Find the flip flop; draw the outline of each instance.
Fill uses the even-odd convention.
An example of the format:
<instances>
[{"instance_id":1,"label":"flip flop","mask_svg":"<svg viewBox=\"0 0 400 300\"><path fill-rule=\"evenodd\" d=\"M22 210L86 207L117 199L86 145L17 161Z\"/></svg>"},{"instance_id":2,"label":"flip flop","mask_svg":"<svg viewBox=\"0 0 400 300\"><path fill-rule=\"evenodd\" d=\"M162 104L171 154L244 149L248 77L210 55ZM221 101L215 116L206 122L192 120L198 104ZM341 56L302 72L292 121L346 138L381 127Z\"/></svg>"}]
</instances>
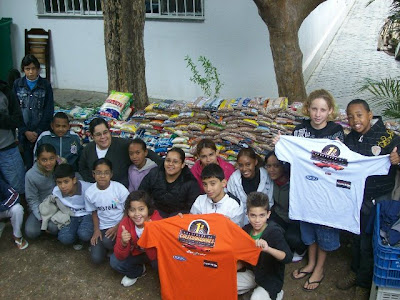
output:
<instances>
[{"instance_id":1,"label":"flip flop","mask_svg":"<svg viewBox=\"0 0 400 300\"><path fill-rule=\"evenodd\" d=\"M293 280L297 280L305 278L307 276L308 276L313 273L313 271L309 272L303 271L302 272L303 268L298 268L300 269L297 269L291 273L291 277ZM299 277L295 277L293 274L296 270L297 274L303 274L303 275Z\"/></svg>"},{"instance_id":2,"label":"flip flop","mask_svg":"<svg viewBox=\"0 0 400 300\"><path fill-rule=\"evenodd\" d=\"M324 274L321 279L318 281L316 281L310 282L308 278L306 282L307 283L309 284L307 285L314 284L318 284L315 288L311 289L303 287L305 286L303 285L302 289L305 291L310 292L314 291L319 287L325 276Z\"/></svg>"}]
</instances>

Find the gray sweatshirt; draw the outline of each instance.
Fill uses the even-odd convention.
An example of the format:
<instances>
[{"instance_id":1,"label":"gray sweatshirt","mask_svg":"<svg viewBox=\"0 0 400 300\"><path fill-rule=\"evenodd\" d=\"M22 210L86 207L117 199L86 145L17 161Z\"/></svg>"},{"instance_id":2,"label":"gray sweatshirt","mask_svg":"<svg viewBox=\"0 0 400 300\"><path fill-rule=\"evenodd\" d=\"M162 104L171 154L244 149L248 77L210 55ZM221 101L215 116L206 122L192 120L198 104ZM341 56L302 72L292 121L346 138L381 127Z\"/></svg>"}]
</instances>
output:
<instances>
[{"instance_id":1,"label":"gray sweatshirt","mask_svg":"<svg viewBox=\"0 0 400 300\"><path fill-rule=\"evenodd\" d=\"M36 162L31 169L27 171L25 179L25 186L26 200L28 204L30 209L37 219L41 221L41 218L39 210L39 206L46 197L52 194L53 189L55 185L55 181L52 172L46 175L40 170Z\"/></svg>"}]
</instances>

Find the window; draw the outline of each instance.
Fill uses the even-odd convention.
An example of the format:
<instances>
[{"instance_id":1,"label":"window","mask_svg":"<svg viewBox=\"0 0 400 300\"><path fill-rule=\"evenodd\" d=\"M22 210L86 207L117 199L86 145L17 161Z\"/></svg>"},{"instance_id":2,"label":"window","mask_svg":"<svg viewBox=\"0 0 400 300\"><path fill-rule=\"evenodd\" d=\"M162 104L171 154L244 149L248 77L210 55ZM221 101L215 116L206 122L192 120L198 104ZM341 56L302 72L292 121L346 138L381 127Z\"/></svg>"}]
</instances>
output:
<instances>
[{"instance_id":1,"label":"window","mask_svg":"<svg viewBox=\"0 0 400 300\"><path fill-rule=\"evenodd\" d=\"M38 9L39 15L54 16L102 16L101 0L38 0Z\"/></svg>"},{"instance_id":2,"label":"window","mask_svg":"<svg viewBox=\"0 0 400 300\"><path fill-rule=\"evenodd\" d=\"M146 18L171 18L194 19L204 19L204 0L145 0L146 6Z\"/></svg>"},{"instance_id":3,"label":"window","mask_svg":"<svg viewBox=\"0 0 400 300\"><path fill-rule=\"evenodd\" d=\"M181 19L204 20L204 0L145 0L146 18L149 19ZM94 16L101 17L102 13L101 0L37 0L38 10L39 16L82 17L89 17Z\"/></svg>"}]
</instances>

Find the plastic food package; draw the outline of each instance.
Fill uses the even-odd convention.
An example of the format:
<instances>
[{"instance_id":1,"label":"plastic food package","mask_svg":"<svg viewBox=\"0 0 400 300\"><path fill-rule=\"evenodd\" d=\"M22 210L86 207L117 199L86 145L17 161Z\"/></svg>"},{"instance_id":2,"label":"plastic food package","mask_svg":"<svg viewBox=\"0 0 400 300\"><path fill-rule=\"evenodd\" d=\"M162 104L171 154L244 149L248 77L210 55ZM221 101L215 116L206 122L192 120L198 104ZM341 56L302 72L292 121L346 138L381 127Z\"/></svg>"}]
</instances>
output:
<instances>
[{"instance_id":1,"label":"plastic food package","mask_svg":"<svg viewBox=\"0 0 400 300\"><path fill-rule=\"evenodd\" d=\"M122 119L122 117L127 109L132 105L132 93L125 93L113 91L111 91L110 95L109 95L104 104L100 107L99 114L103 116L105 116L116 119Z\"/></svg>"}]
</instances>

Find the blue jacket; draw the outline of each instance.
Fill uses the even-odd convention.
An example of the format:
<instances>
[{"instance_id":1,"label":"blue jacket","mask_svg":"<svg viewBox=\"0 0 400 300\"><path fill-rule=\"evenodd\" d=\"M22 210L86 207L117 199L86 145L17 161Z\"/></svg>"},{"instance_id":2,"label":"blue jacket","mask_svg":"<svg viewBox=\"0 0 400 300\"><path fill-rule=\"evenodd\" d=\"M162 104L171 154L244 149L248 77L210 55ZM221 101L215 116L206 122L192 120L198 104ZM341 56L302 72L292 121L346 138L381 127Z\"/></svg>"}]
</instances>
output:
<instances>
[{"instance_id":1,"label":"blue jacket","mask_svg":"<svg viewBox=\"0 0 400 300\"><path fill-rule=\"evenodd\" d=\"M0 177L0 212L2 212L8 210L13 206L18 203L19 203L19 194L8 184L2 179Z\"/></svg>"},{"instance_id":2,"label":"blue jacket","mask_svg":"<svg viewBox=\"0 0 400 300\"><path fill-rule=\"evenodd\" d=\"M64 136L60 137L56 135L51 131L44 131L38 138L34 149L34 153L36 153L36 148L43 144L47 143L52 145L56 148L57 155L66 159L68 163L74 167L76 172L78 168L78 160L82 150L81 142L80 137L76 133L72 131L68 131Z\"/></svg>"},{"instance_id":3,"label":"blue jacket","mask_svg":"<svg viewBox=\"0 0 400 300\"><path fill-rule=\"evenodd\" d=\"M26 131L35 131L39 136L42 132L50 129L50 124L53 117L54 109L53 91L50 83L39 76L37 84L32 90L28 87L25 76L15 81L13 86L14 92L19 102L22 112L24 123L19 129L19 134L20 138L24 139Z\"/></svg>"}]
</instances>

